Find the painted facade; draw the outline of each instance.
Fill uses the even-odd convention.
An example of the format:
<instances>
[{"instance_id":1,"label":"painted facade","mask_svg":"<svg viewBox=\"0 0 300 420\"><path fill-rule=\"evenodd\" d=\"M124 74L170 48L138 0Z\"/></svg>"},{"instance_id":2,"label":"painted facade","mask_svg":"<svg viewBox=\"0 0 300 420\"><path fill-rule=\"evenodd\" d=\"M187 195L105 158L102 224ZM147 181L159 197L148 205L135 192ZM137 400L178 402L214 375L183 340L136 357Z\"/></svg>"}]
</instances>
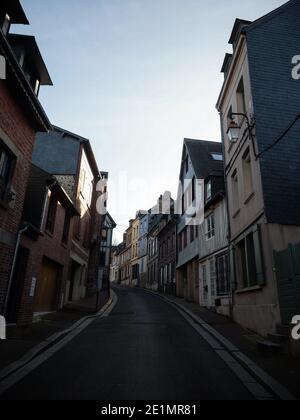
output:
<instances>
[{"instance_id":1,"label":"painted facade","mask_svg":"<svg viewBox=\"0 0 300 420\"><path fill-rule=\"evenodd\" d=\"M180 194L177 199L177 207L181 209L181 214L177 227L177 237L178 255L176 276L177 290L177 295L191 302L199 303L199 298L200 294L199 287L199 242L198 238L199 234L199 225L201 218L201 214L197 216L197 208L196 203L198 198L203 196L204 181L211 172L217 170L219 165L222 169L222 161L217 166L212 154L218 154L222 153L221 143L189 139L185 139L184 141L180 173L180 183L182 187ZM197 219L196 223L188 223L191 216ZM202 203L199 207L201 213Z\"/></svg>"},{"instance_id":2,"label":"painted facade","mask_svg":"<svg viewBox=\"0 0 300 420\"><path fill-rule=\"evenodd\" d=\"M270 333L275 333L289 302L295 302L290 306L300 306L300 300L294 292L280 303L280 297L278 293L278 272L274 252L284 251L291 244L299 243L300 234L299 203L299 159L298 134L300 121L295 120L300 108L300 85L292 77L292 60L300 40L299 22L300 14L300 5L298 1L291 1L255 22L236 20L230 41L233 46L233 54L226 57L223 68L225 79L217 106L221 116L223 143L225 155L225 170L228 193L231 255L231 281L234 289L233 302L233 315L235 320L244 326L265 336ZM231 120L230 115L233 111L242 115L233 117L240 129L238 139L231 143L227 133ZM286 287L282 293L287 294L290 286L286 282ZM282 133L286 134L278 141Z\"/></svg>"}]
</instances>

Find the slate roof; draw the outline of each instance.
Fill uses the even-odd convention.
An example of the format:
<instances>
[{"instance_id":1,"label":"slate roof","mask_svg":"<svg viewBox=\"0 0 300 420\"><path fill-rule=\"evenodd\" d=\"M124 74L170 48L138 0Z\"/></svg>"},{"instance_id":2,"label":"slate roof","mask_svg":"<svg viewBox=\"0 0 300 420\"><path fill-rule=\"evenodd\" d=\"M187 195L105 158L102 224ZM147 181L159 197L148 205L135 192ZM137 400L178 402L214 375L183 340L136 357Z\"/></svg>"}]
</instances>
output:
<instances>
[{"instance_id":1,"label":"slate roof","mask_svg":"<svg viewBox=\"0 0 300 420\"><path fill-rule=\"evenodd\" d=\"M49 86L54 86L45 63L34 36L14 34L8 34L8 40L14 51L20 46L24 47L26 51L26 57L34 66L40 81L40 85Z\"/></svg>"},{"instance_id":2,"label":"slate roof","mask_svg":"<svg viewBox=\"0 0 300 420\"><path fill-rule=\"evenodd\" d=\"M8 12L11 18L11 23L16 24L21 24L28 25L29 23L25 13L19 0L1 0L1 9L2 9Z\"/></svg>"},{"instance_id":3,"label":"slate roof","mask_svg":"<svg viewBox=\"0 0 300 420\"><path fill-rule=\"evenodd\" d=\"M62 205L69 211L71 215L78 215L78 211L77 211L68 195L60 185L54 176L46 172L40 168L32 164L26 193L23 214L23 220L25 223L29 223L39 229L41 224L44 208L46 187L48 186L57 196Z\"/></svg>"},{"instance_id":4,"label":"slate roof","mask_svg":"<svg viewBox=\"0 0 300 420\"><path fill-rule=\"evenodd\" d=\"M184 139L184 144L191 159L194 170L197 178L200 179L206 179L209 175L213 174L218 174L222 175L224 170L224 165L223 161L219 161L215 160L212 156L213 153L222 154L222 143L202 140ZM182 161L184 158L184 149L183 154Z\"/></svg>"}]
</instances>

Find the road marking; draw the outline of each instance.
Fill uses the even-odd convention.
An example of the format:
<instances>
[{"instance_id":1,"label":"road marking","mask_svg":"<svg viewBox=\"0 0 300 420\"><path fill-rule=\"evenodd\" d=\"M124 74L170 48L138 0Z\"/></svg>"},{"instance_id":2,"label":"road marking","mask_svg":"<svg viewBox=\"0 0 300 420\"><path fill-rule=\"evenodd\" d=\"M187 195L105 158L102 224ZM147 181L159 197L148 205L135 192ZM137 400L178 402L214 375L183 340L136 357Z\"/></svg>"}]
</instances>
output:
<instances>
[{"instance_id":1,"label":"road marking","mask_svg":"<svg viewBox=\"0 0 300 420\"><path fill-rule=\"evenodd\" d=\"M258 400L275 399L268 390L272 391L275 396L281 400L286 401L295 401L297 400L288 390L245 355L232 343L213 328L202 319L180 304L156 292L143 289L143 291L149 293L158 297L166 302L180 313L212 347L216 352L224 350L227 352L226 356L224 352L220 353L225 357L232 356L235 364L224 361L228 366L237 376L242 375L246 378L246 375L241 371L240 367L249 375L249 373L254 375L250 377L256 382L244 382L244 384L252 395ZM265 388L257 381L259 380L266 388ZM198 329L202 327L202 332ZM238 364L240 368L236 368ZM197 328L194 327L196 323Z\"/></svg>"},{"instance_id":2,"label":"road marking","mask_svg":"<svg viewBox=\"0 0 300 420\"><path fill-rule=\"evenodd\" d=\"M88 327L92 323L98 318L102 318L108 316L114 308L118 300L117 296L113 290L111 290L111 298L109 301L96 315L83 318L77 322L70 328L54 335L33 349L19 361L11 365L0 372L0 395L19 382L29 374L49 359ZM57 343L52 345L49 349L44 351L41 355L36 355L64 334L69 334Z\"/></svg>"}]
</instances>

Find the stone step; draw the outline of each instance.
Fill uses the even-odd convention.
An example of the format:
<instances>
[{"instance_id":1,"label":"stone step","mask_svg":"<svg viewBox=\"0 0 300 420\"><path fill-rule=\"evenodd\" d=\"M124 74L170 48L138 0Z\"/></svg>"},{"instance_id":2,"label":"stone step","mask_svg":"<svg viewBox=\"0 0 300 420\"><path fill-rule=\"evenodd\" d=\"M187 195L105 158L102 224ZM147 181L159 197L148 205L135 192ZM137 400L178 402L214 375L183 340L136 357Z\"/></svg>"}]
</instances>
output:
<instances>
[{"instance_id":1,"label":"stone step","mask_svg":"<svg viewBox=\"0 0 300 420\"><path fill-rule=\"evenodd\" d=\"M276 344L283 344L289 342L289 336L280 334L268 334L268 339L272 342Z\"/></svg>"},{"instance_id":2,"label":"stone step","mask_svg":"<svg viewBox=\"0 0 300 420\"><path fill-rule=\"evenodd\" d=\"M257 347L259 351L260 352L265 355L279 355L283 353L284 352L284 348L283 345L272 342L272 341L265 340L263 341L257 341Z\"/></svg>"}]
</instances>

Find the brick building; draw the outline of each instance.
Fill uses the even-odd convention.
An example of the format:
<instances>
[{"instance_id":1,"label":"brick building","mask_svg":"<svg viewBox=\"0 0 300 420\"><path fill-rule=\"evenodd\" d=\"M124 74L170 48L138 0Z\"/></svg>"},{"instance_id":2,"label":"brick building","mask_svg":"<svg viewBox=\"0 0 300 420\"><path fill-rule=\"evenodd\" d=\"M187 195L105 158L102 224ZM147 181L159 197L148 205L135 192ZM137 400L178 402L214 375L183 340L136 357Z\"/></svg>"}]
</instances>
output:
<instances>
[{"instance_id":1,"label":"brick building","mask_svg":"<svg viewBox=\"0 0 300 420\"><path fill-rule=\"evenodd\" d=\"M65 292L69 266L69 260L71 244L70 233L73 219L78 213L72 202L55 177L32 165L25 199L22 228L23 232L20 242L13 280L10 290L7 317L10 322L26 325L32 322L33 315L58 310L63 307L65 299Z\"/></svg>"},{"instance_id":2,"label":"brick building","mask_svg":"<svg viewBox=\"0 0 300 420\"><path fill-rule=\"evenodd\" d=\"M0 10L0 55L5 58L6 70L6 80L0 80L0 312L5 313L8 303L8 290L12 280L13 272L13 264L18 241L26 188L30 171L30 164L36 131L46 132L51 129L51 125L37 97L40 85L51 85L52 83L34 37L16 36L10 36L9 31L11 24L28 24L28 21L19 1L15 0L8 1L1 1Z\"/></svg>"},{"instance_id":3,"label":"brick building","mask_svg":"<svg viewBox=\"0 0 300 420\"><path fill-rule=\"evenodd\" d=\"M105 191L97 191L98 182L103 178L97 166L89 140L63 129L55 127L53 131L46 133L38 133L33 153L33 163L47 172L53 174L69 196L80 214L73 223L72 237L70 258L71 260L65 299L66 303L79 301L87 295L88 289L95 291L98 287L95 283L97 276L97 264L92 257L92 275L89 268L91 253L95 254L101 240L101 217L95 211L97 201L101 193L105 194Z\"/></svg>"}]
</instances>

